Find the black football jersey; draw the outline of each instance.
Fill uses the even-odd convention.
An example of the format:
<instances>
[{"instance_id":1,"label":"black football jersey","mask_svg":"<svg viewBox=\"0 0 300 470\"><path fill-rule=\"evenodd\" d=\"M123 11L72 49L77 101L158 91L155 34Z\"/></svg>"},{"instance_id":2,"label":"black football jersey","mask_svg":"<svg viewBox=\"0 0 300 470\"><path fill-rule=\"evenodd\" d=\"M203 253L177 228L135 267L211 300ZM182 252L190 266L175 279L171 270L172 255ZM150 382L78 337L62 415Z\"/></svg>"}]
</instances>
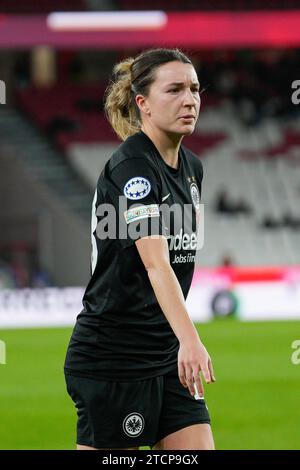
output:
<instances>
[{"instance_id":1,"label":"black football jersey","mask_svg":"<svg viewBox=\"0 0 300 470\"><path fill-rule=\"evenodd\" d=\"M176 366L179 342L159 305L147 273L135 244L136 239L149 235L164 235L168 240L170 263L180 284L184 297L188 294L193 275L198 238L197 229L202 222L198 220L203 172L202 164L198 157L181 144L179 152L179 167L175 169L166 163L151 140L144 132L140 131L123 142L108 161L99 177L93 203L91 227L92 254L91 259L91 276L83 297L83 309L78 315L68 347L65 363L65 373L105 380L124 381L145 379L164 374Z\"/></svg>"}]
</instances>

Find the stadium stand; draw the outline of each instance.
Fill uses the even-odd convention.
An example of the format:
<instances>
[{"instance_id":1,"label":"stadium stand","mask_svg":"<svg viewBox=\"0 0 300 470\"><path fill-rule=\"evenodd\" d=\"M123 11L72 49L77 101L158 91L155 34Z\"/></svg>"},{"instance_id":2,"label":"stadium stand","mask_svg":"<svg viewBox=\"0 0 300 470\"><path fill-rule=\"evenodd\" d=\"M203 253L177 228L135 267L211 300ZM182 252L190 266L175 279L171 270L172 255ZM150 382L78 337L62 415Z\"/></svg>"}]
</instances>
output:
<instances>
[{"instance_id":1,"label":"stadium stand","mask_svg":"<svg viewBox=\"0 0 300 470\"><path fill-rule=\"evenodd\" d=\"M289 69L299 70L299 60L297 51L267 53L263 51L252 57L244 54L221 53L214 59L203 53L198 62L200 80L204 88L208 85L208 89L202 96L202 108L196 131L193 135L185 139L184 143L202 159L205 173L203 192L203 201L205 205L205 244L196 260L203 266L212 266L221 263L228 258L241 265L282 264L299 264L298 242L300 222L300 215L297 211L300 188L299 148L300 144L299 113L290 98ZM74 168L92 192L103 166L119 142L105 118L102 97L106 86L105 82L87 83L58 83L52 87L40 90L32 86L18 91L17 100L23 112L41 129L45 139L49 139L58 153L65 156L64 164ZM234 210L224 211L216 209L217 200L222 191L226 192ZM277 74L285 66L285 74Z\"/></svg>"}]
</instances>

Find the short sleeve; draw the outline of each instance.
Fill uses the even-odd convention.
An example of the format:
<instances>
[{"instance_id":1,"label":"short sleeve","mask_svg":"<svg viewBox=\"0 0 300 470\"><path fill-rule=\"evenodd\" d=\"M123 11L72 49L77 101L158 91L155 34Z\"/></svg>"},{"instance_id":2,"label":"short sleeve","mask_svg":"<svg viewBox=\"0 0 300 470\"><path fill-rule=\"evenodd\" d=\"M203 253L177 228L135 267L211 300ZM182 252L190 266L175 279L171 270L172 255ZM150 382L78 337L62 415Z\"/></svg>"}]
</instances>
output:
<instances>
[{"instance_id":1,"label":"short sleeve","mask_svg":"<svg viewBox=\"0 0 300 470\"><path fill-rule=\"evenodd\" d=\"M110 200L116 212L117 232L117 237L122 247L126 248L134 244L137 239L142 238L146 236L165 235L164 228L160 211L161 195L161 187L160 178L155 169L144 158L131 158L120 163L110 172L107 199Z\"/></svg>"}]
</instances>

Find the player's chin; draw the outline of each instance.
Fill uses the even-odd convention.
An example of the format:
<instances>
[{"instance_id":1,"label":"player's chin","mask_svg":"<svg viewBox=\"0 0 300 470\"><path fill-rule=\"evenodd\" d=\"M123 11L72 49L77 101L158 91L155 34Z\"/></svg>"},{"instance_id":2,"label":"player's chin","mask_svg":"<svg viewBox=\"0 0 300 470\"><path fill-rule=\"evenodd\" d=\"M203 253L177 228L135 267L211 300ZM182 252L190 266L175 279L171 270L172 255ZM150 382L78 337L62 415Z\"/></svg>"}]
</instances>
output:
<instances>
[{"instance_id":1,"label":"player's chin","mask_svg":"<svg viewBox=\"0 0 300 470\"><path fill-rule=\"evenodd\" d=\"M180 126L179 133L184 136L186 136L190 135L194 132L195 128L195 124L193 123L188 123L190 124L185 124Z\"/></svg>"},{"instance_id":2,"label":"player's chin","mask_svg":"<svg viewBox=\"0 0 300 470\"><path fill-rule=\"evenodd\" d=\"M188 136L192 134L194 132L195 128L195 123L190 123L180 124L176 123L176 124L169 128L168 131L170 133L175 134L178 136Z\"/></svg>"}]
</instances>

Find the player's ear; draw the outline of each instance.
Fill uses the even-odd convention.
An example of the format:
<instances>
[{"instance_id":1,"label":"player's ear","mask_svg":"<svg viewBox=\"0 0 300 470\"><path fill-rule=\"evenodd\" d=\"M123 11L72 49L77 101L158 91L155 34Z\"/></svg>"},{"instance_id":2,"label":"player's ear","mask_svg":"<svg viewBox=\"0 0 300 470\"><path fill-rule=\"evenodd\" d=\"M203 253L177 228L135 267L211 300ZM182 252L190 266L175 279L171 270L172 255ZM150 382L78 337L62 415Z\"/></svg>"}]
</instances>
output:
<instances>
[{"instance_id":1,"label":"player's ear","mask_svg":"<svg viewBox=\"0 0 300 470\"><path fill-rule=\"evenodd\" d=\"M147 115L150 115L150 109L148 104L147 99L144 95L138 94L135 98L136 103L141 113L143 113Z\"/></svg>"}]
</instances>

